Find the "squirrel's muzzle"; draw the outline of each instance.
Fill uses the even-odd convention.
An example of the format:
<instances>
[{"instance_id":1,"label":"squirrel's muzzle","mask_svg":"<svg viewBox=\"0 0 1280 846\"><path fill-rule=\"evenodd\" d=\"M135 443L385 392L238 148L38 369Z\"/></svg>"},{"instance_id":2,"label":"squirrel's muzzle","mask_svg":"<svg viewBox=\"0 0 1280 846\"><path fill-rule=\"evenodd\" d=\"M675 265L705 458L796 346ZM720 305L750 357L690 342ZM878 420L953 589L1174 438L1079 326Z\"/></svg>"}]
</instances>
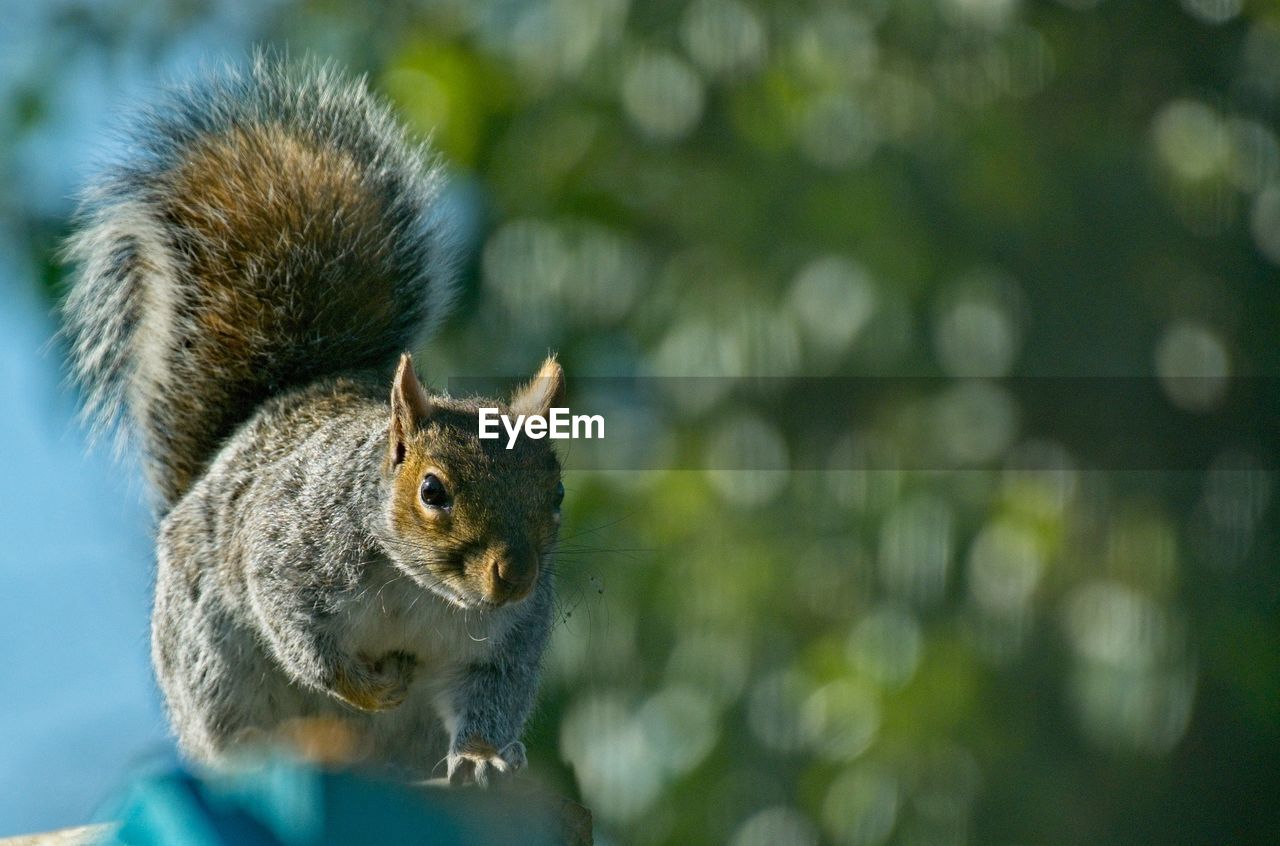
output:
<instances>
[{"instance_id":1,"label":"squirrel's muzzle","mask_svg":"<svg viewBox=\"0 0 1280 846\"><path fill-rule=\"evenodd\" d=\"M537 578L539 566L538 557L530 551L501 546L488 551L484 568L486 583L486 599L495 604L503 604L517 602L525 598L531 591Z\"/></svg>"}]
</instances>

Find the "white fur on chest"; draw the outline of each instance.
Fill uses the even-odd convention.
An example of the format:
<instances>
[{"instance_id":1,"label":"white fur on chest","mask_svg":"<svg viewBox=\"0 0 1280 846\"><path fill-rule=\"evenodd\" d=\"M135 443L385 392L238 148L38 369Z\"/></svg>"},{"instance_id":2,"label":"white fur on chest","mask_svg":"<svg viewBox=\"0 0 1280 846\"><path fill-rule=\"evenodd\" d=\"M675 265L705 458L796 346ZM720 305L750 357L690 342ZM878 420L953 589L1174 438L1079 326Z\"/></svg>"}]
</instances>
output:
<instances>
[{"instance_id":1,"label":"white fur on chest","mask_svg":"<svg viewBox=\"0 0 1280 846\"><path fill-rule=\"evenodd\" d=\"M343 611L345 619L343 648L349 653L376 657L391 651L402 651L415 655L424 670L440 669L444 671L483 659L490 655L510 626L510 614L501 612L460 609L396 571L380 575L349 601Z\"/></svg>"}]
</instances>

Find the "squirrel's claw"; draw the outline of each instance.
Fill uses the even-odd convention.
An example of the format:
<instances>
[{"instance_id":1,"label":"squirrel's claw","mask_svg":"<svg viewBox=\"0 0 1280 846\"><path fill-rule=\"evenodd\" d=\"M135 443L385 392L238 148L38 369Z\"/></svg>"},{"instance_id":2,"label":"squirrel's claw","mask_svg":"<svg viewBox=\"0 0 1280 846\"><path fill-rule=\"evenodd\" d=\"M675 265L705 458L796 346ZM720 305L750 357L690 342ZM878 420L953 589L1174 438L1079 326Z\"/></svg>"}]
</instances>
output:
<instances>
[{"instance_id":1,"label":"squirrel's claw","mask_svg":"<svg viewBox=\"0 0 1280 846\"><path fill-rule=\"evenodd\" d=\"M487 787L491 781L508 776L525 766L527 760L525 746L519 741L513 741L499 750L486 742L472 740L457 747L448 755L448 780L450 785L457 786L473 783L481 787Z\"/></svg>"}]
</instances>

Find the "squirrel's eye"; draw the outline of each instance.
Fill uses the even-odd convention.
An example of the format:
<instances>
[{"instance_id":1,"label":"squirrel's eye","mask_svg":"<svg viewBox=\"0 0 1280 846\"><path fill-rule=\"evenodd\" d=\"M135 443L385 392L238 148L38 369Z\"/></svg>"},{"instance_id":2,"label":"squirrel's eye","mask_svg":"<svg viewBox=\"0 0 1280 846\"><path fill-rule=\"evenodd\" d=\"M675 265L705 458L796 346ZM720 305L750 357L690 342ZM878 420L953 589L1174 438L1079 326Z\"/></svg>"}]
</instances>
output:
<instances>
[{"instance_id":1,"label":"squirrel's eye","mask_svg":"<svg viewBox=\"0 0 1280 846\"><path fill-rule=\"evenodd\" d=\"M553 507L558 510L561 506L565 495L565 491L563 482L559 482L556 487L553 493Z\"/></svg>"},{"instance_id":2,"label":"squirrel's eye","mask_svg":"<svg viewBox=\"0 0 1280 846\"><path fill-rule=\"evenodd\" d=\"M421 500L427 506L433 508L444 508L450 504L449 494L442 481L435 474L427 474L423 480L420 491Z\"/></svg>"}]
</instances>

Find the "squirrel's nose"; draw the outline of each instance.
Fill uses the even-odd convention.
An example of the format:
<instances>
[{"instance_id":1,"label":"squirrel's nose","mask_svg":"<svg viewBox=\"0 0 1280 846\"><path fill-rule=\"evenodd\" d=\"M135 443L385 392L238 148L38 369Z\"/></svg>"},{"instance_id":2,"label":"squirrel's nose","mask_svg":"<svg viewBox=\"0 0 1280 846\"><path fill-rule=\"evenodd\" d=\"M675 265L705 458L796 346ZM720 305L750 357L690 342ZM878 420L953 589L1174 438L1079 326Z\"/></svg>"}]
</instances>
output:
<instances>
[{"instance_id":1,"label":"squirrel's nose","mask_svg":"<svg viewBox=\"0 0 1280 846\"><path fill-rule=\"evenodd\" d=\"M489 600L499 604L518 601L526 597L532 589L538 573L538 558L533 553L502 547L491 552L489 559L488 578Z\"/></svg>"}]
</instances>

